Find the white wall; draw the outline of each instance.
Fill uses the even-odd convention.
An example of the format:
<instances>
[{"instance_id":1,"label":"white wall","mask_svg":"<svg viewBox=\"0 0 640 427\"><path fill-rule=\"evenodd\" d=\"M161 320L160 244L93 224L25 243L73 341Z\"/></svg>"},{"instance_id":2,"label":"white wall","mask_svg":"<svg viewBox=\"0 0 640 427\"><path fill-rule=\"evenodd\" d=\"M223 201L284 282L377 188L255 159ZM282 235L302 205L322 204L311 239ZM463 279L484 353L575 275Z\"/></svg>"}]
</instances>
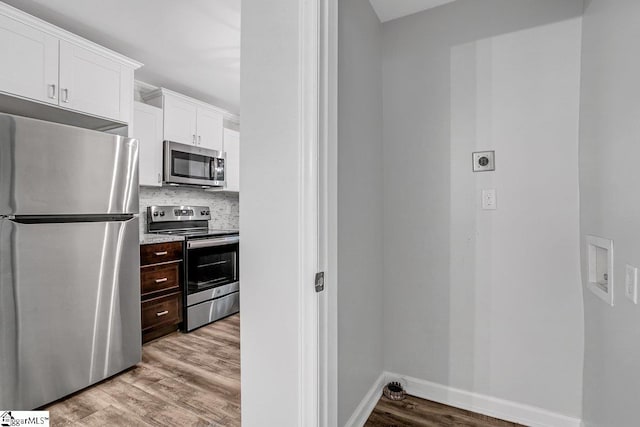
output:
<instances>
[{"instance_id":1,"label":"white wall","mask_svg":"<svg viewBox=\"0 0 640 427\"><path fill-rule=\"evenodd\" d=\"M382 116L381 35L380 23L368 0L339 0L338 166L338 426L344 425L383 370L382 327L382 278L383 274L382 243Z\"/></svg>"},{"instance_id":2,"label":"white wall","mask_svg":"<svg viewBox=\"0 0 640 427\"><path fill-rule=\"evenodd\" d=\"M459 0L449 5L383 24L384 176L384 333L385 369L390 371L575 417L581 417L583 326L579 272L578 143L579 66L582 1L530 0ZM496 149L497 171L477 175L471 172L471 151ZM482 211L479 205L481 188L497 188L498 211Z\"/></svg>"},{"instance_id":3,"label":"white wall","mask_svg":"<svg viewBox=\"0 0 640 427\"><path fill-rule=\"evenodd\" d=\"M296 427L300 424L300 403L301 373L298 369L301 355L300 329L300 227L298 216L300 202L299 73L299 2L295 0L268 2L261 0L242 0L242 53L241 100L242 110L241 179L243 186L240 201L242 208L240 227L242 235L240 273L242 278L241 311L242 426L269 426Z\"/></svg>"},{"instance_id":4,"label":"white wall","mask_svg":"<svg viewBox=\"0 0 640 427\"><path fill-rule=\"evenodd\" d=\"M640 58L637 54L637 45L640 38L640 3L636 0L587 0L584 14L580 155L581 231L583 237L588 234L614 239L614 307L610 307L588 290L584 290L585 324L584 418L586 426L603 426L629 427L638 425L638 391L640 387L640 371L637 366L640 359L640 309L624 297L625 263L640 267L640 201L638 196L640 145L638 138L640 134ZM583 278L586 278L586 262L583 249Z\"/></svg>"}]
</instances>

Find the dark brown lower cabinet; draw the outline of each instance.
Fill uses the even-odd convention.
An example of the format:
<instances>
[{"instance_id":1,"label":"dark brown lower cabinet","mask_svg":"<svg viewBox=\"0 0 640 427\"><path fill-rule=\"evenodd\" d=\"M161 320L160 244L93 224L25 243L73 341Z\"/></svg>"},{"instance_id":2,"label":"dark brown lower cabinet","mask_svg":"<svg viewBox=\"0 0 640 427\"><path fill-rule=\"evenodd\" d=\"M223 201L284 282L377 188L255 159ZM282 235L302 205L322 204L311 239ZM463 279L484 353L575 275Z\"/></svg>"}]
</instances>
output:
<instances>
[{"instance_id":1,"label":"dark brown lower cabinet","mask_svg":"<svg viewBox=\"0 0 640 427\"><path fill-rule=\"evenodd\" d=\"M183 319L182 298L183 286L182 279L183 257L182 242L165 243L145 245L141 245L141 289L142 339L144 343L177 330L181 325Z\"/></svg>"}]
</instances>

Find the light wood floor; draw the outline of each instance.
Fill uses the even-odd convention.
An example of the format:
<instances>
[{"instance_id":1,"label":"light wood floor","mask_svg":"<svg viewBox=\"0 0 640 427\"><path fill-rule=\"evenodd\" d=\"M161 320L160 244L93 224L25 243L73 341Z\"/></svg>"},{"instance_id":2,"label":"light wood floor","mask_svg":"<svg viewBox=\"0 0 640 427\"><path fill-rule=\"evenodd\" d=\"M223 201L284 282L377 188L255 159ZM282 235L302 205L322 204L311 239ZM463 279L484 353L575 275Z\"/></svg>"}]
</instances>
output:
<instances>
[{"instance_id":1,"label":"light wood floor","mask_svg":"<svg viewBox=\"0 0 640 427\"><path fill-rule=\"evenodd\" d=\"M239 315L235 315L187 334L177 333L158 339L143 346L143 361L138 366L115 377L47 407L50 412L51 427L64 426L225 426L240 426L240 364Z\"/></svg>"},{"instance_id":2,"label":"light wood floor","mask_svg":"<svg viewBox=\"0 0 640 427\"><path fill-rule=\"evenodd\" d=\"M227 427L240 426L240 364L239 315L235 315L187 334L177 333L158 339L143 346L143 361L138 366L115 377L55 403L44 409L49 410L52 427L65 426L188 426L202 426ZM409 396L404 401L394 402L382 397L364 427L448 427L517 427L511 423Z\"/></svg>"},{"instance_id":3,"label":"light wood floor","mask_svg":"<svg viewBox=\"0 0 640 427\"><path fill-rule=\"evenodd\" d=\"M519 425L463 410L410 396L404 400L397 402L382 397L364 427L454 427L515 427Z\"/></svg>"}]
</instances>

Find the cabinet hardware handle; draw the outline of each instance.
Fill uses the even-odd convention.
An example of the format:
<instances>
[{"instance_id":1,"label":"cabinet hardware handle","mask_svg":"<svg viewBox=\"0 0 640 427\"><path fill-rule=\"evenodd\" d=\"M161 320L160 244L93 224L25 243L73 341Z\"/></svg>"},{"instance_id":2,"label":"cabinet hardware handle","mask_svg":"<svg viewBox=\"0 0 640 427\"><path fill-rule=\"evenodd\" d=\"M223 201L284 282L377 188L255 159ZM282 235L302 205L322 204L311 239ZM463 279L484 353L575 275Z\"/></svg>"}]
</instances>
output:
<instances>
[{"instance_id":1,"label":"cabinet hardware handle","mask_svg":"<svg viewBox=\"0 0 640 427\"><path fill-rule=\"evenodd\" d=\"M155 282L157 283L161 283L169 281L167 280L169 279L165 277L165 278L156 279Z\"/></svg>"},{"instance_id":2,"label":"cabinet hardware handle","mask_svg":"<svg viewBox=\"0 0 640 427\"><path fill-rule=\"evenodd\" d=\"M160 252L155 252L155 255L158 256L163 256L168 254L168 252L167 251L164 251Z\"/></svg>"},{"instance_id":3,"label":"cabinet hardware handle","mask_svg":"<svg viewBox=\"0 0 640 427\"><path fill-rule=\"evenodd\" d=\"M56 85L54 84L50 84L49 87L49 98L54 99L56 98Z\"/></svg>"},{"instance_id":4,"label":"cabinet hardware handle","mask_svg":"<svg viewBox=\"0 0 640 427\"><path fill-rule=\"evenodd\" d=\"M159 317L166 315L170 312L169 311L165 311L167 310L160 312L156 313L156 316Z\"/></svg>"},{"instance_id":5,"label":"cabinet hardware handle","mask_svg":"<svg viewBox=\"0 0 640 427\"><path fill-rule=\"evenodd\" d=\"M198 136L198 145L201 145L201 138L202 140L201 136Z\"/></svg>"},{"instance_id":6,"label":"cabinet hardware handle","mask_svg":"<svg viewBox=\"0 0 640 427\"><path fill-rule=\"evenodd\" d=\"M158 173L158 183L161 183L161 175L162 174Z\"/></svg>"},{"instance_id":7,"label":"cabinet hardware handle","mask_svg":"<svg viewBox=\"0 0 640 427\"><path fill-rule=\"evenodd\" d=\"M62 98L62 102L67 103L69 102L69 98L68 93L69 92L67 88L62 89L62 91L63 96Z\"/></svg>"},{"instance_id":8,"label":"cabinet hardware handle","mask_svg":"<svg viewBox=\"0 0 640 427\"><path fill-rule=\"evenodd\" d=\"M196 136L197 135L193 134L193 144L196 144Z\"/></svg>"}]
</instances>

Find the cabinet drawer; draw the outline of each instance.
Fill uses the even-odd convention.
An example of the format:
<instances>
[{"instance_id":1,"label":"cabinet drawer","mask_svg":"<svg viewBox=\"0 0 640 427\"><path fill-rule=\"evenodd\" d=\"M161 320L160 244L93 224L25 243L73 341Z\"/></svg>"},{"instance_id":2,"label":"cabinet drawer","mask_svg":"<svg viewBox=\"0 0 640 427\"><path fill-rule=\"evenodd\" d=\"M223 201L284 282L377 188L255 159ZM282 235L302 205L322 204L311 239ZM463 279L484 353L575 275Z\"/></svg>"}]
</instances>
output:
<instances>
[{"instance_id":1,"label":"cabinet drawer","mask_svg":"<svg viewBox=\"0 0 640 427\"><path fill-rule=\"evenodd\" d=\"M141 259L140 262L141 266L149 265L173 261L178 261L182 260L182 242L170 242L168 243L146 245L141 245L140 250Z\"/></svg>"},{"instance_id":2,"label":"cabinet drawer","mask_svg":"<svg viewBox=\"0 0 640 427\"><path fill-rule=\"evenodd\" d=\"M141 292L143 296L147 294L166 290L174 288L178 290L180 283L179 273L180 269L179 267L180 263L175 263L156 266L144 267L141 270Z\"/></svg>"},{"instance_id":3,"label":"cabinet drawer","mask_svg":"<svg viewBox=\"0 0 640 427\"><path fill-rule=\"evenodd\" d=\"M182 318L181 313L181 303L180 294L175 294L169 296L157 298L142 303L142 331L161 326L176 324L180 322Z\"/></svg>"}]
</instances>

